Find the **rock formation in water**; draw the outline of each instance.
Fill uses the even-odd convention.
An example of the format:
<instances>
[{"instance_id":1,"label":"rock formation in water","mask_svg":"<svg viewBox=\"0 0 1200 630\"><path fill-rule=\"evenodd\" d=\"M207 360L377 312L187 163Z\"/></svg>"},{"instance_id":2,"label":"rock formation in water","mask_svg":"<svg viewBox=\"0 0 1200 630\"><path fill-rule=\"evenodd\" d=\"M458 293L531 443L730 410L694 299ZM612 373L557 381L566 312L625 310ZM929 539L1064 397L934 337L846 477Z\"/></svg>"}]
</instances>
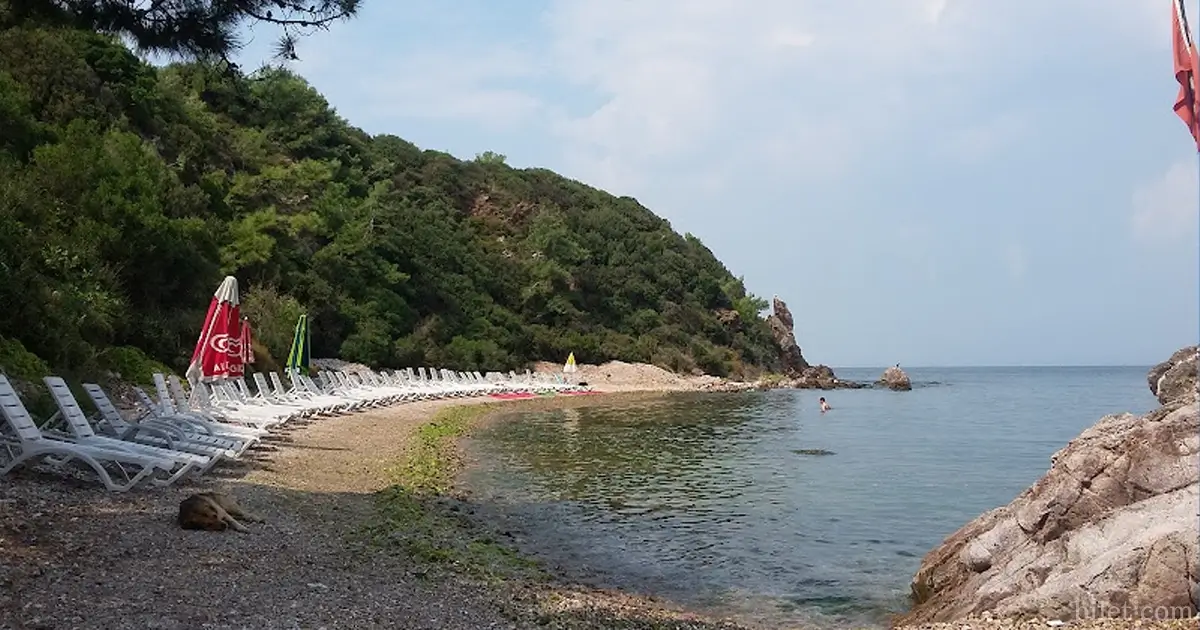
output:
<instances>
[{"instance_id":1,"label":"rock formation in water","mask_svg":"<svg viewBox=\"0 0 1200 630\"><path fill-rule=\"evenodd\" d=\"M782 365L786 376L794 378L799 377L810 365L804 358L794 335L794 321L791 313L787 306L778 296L773 296L772 314L767 317L767 322L772 332L774 339L780 350Z\"/></svg>"},{"instance_id":2,"label":"rock formation in water","mask_svg":"<svg viewBox=\"0 0 1200 630\"><path fill-rule=\"evenodd\" d=\"M1197 346L1180 350L1149 373L1149 385L1162 407L1140 417L1129 413L1106 416L1054 455L1048 473L1006 506L987 512L956 532L925 557L911 585L913 608L897 622L911 624L952 620L982 612L1005 616L1030 614L1067 620L1085 616L1129 616L1156 609L1176 617L1196 613L1197 589L1198 510L1200 506L1200 427L1197 398Z\"/></svg>"},{"instance_id":3,"label":"rock formation in water","mask_svg":"<svg viewBox=\"0 0 1200 630\"><path fill-rule=\"evenodd\" d=\"M911 381L907 374L898 365L886 368L877 384L894 391L907 391L912 389Z\"/></svg>"},{"instance_id":4,"label":"rock formation in water","mask_svg":"<svg viewBox=\"0 0 1200 630\"><path fill-rule=\"evenodd\" d=\"M767 317L767 321L779 350L783 372L787 379L778 385L803 389L823 389L860 388L866 385L839 379L830 367L823 365L810 365L803 356L794 334L794 319L787 305L777 296L773 296L772 314Z\"/></svg>"}]
</instances>

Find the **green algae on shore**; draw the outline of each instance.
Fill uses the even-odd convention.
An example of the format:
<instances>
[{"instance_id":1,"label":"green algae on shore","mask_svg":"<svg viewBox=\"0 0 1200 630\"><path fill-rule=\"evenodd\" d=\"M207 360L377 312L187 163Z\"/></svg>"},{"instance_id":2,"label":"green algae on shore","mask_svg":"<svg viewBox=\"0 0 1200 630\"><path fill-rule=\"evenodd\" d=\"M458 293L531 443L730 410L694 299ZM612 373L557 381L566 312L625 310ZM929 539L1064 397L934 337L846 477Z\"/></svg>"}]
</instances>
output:
<instances>
[{"instance_id":1,"label":"green algae on shore","mask_svg":"<svg viewBox=\"0 0 1200 630\"><path fill-rule=\"evenodd\" d=\"M447 569L490 582L504 581L509 578L544 578L537 562L523 557L512 548L496 540L492 535L468 520L469 506L452 495L454 478L460 466L456 444L478 421L493 411L491 404L453 406L441 410L419 428L413 445L405 458L390 470L391 485L376 495L376 515L366 527L370 542L378 549L397 551L425 565L427 569Z\"/></svg>"},{"instance_id":2,"label":"green algae on shore","mask_svg":"<svg viewBox=\"0 0 1200 630\"><path fill-rule=\"evenodd\" d=\"M404 458L389 470L390 485L376 494L375 513L364 529L369 552L384 553L411 560L411 573L431 579L462 578L479 582L490 590L499 609L521 627L531 626L576 630L599 628L622 628L633 630L745 630L743 625L688 612L656 598L561 583L538 562L525 556L471 517L473 506L455 496L454 481L462 466L457 441L501 411L517 407L525 409L596 404L586 400L545 398L534 401L456 405L442 409L418 429Z\"/></svg>"}]
</instances>

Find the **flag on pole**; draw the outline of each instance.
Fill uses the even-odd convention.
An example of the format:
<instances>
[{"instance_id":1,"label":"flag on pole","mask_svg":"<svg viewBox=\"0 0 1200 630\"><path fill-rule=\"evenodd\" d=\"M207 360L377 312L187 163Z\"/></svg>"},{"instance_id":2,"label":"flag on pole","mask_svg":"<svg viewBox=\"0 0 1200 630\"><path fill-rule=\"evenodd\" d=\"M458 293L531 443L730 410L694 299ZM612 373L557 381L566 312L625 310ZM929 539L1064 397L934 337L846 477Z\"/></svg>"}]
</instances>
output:
<instances>
[{"instance_id":1,"label":"flag on pole","mask_svg":"<svg viewBox=\"0 0 1200 630\"><path fill-rule=\"evenodd\" d=\"M1184 0L1172 0L1173 5L1172 18L1172 44L1174 60L1174 71L1176 79L1180 86L1174 106L1174 111L1188 128L1200 152L1200 110L1197 106L1197 72L1200 67L1200 62L1187 19Z\"/></svg>"},{"instance_id":2,"label":"flag on pole","mask_svg":"<svg viewBox=\"0 0 1200 630\"><path fill-rule=\"evenodd\" d=\"M297 372L304 375L309 375L311 359L310 341L311 337L308 321L306 314L300 314L295 327L293 341L286 364L286 370Z\"/></svg>"}]
</instances>

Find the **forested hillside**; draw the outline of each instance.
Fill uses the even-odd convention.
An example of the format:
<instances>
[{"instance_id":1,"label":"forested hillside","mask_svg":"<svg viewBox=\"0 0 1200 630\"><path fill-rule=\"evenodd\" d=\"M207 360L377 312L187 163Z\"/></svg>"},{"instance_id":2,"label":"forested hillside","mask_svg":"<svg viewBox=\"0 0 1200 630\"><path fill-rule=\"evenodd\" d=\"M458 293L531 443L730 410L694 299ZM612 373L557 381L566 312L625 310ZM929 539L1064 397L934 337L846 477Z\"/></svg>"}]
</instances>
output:
<instances>
[{"instance_id":1,"label":"forested hillside","mask_svg":"<svg viewBox=\"0 0 1200 630\"><path fill-rule=\"evenodd\" d=\"M257 339L261 366L285 355L298 313L311 314L314 356L336 356L379 366L440 365L454 368L511 369L539 359L562 361L572 350L580 362L647 361L678 370L697 368L720 375L777 362L777 353L759 312L764 306L696 238L676 234L668 223L628 197L616 197L542 169L514 169L490 152L466 161L386 135L372 137L344 121L303 79L279 68L245 76L220 64L189 63L157 68L144 63L112 38L87 30L55 29L26 24L0 32L0 366L19 373L50 369L82 374L104 369L139 373L147 357L180 371L187 362L212 292L224 274L236 275Z\"/></svg>"}]
</instances>

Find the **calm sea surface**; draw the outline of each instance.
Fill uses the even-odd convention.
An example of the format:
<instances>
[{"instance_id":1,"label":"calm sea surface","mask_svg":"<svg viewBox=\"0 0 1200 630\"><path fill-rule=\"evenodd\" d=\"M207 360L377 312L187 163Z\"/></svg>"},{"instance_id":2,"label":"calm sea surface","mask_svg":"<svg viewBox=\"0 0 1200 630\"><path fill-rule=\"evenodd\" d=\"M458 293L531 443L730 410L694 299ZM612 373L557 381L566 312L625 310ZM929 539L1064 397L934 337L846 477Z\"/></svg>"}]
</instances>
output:
<instances>
[{"instance_id":1,"label":"calm sea surface","mask_svg":"<svg viewBox=\"0 0 1200 630\"><path fill-rule=\"evenodd\" d=\"M802 623L829 626L883 622L886 615L905 609L909 581L923 556L949 534L984 511L1005 504L1047 471L1050 455L1105 414L1127 411L1143 413L1156 406L1144 379L1149 367L1111 368L998 368L908 369L916 389L909 392L862 390L673 395L661 399L605 403L595 407L514 415L474 437L467 446L476 463L466 481L498 525L516 533L524 548L571 576L596 585L622 587L780 628ZM874 380L882 370L842 370L837 375L852 380ZM817 400L824 395L835 409L821 415Z\"/></svg>"}]
</instances>

